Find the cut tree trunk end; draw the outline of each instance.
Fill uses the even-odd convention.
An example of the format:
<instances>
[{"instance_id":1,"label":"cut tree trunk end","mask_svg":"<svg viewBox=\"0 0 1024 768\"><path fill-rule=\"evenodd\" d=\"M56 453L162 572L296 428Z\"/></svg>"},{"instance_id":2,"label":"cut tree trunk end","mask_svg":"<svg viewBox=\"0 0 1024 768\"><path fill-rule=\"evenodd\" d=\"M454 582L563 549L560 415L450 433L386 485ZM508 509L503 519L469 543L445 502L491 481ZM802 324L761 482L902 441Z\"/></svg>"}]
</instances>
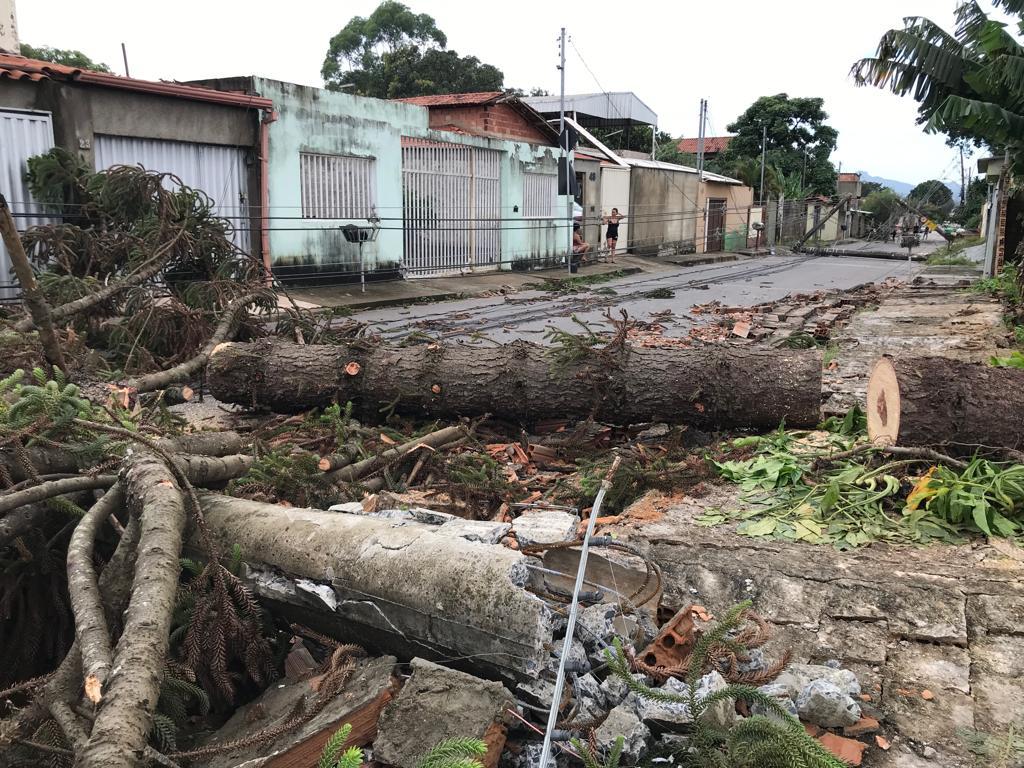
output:
<instances>
[{"instance_id":1,"label":"cut tree trunk end","mask_svg":"<svg viewBox=\"0 0 1024 768\"><path fill-rule=\"evenodd\" d=\"M983 363L967 363L941 357L895 358L886 356L877 361L869 378L866 409L869 439L883 445L948 447L952 453L971 453L980 448L1018 450L1024 443L1024 371L991 366Z\"/></svg>"},{"instance_id":2,"label":"cut tree trunk end","mask_svg":"<svg viewBox=\"0 0 1024 768\"><path fill-rule=\"evenodd\" d=\"M398 412L439 418L472 417L490 413L497 418L527 423L545 419L586 418L617 424L663 421L709 427L776 428L783 420L791 427L815 426L820 420L822 370L821 355L814 351L708 348L694 349L625 347L622 351L592 352L582 360L560 363L553 349L523 342L499 346L431 345L417 347L305 345L270 341L222 344L211 353L207 381L214 396L223 401L249 406L264 406L279 412L296 412L347 400L371 415L391 406Z\"/></svg>"}]
</instances>

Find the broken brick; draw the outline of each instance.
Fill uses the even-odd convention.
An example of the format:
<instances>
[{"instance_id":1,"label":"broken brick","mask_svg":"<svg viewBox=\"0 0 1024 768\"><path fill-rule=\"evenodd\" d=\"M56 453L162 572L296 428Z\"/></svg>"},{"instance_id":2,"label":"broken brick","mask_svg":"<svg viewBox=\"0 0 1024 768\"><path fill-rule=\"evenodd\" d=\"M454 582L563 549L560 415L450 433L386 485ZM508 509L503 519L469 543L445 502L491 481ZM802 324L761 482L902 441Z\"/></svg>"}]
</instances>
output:
<instances>
[{"instance_id":1,"label":"broken brick","mask_svg":"<svg viewBox=\"0 0 1024 768\"><path fill-rule=\"evenodd\" d=\"M883 736L879 734L875 736L875 741L878 747L884 751L887 751L891 745L889 741Z\"/></svg>"},{"instance_id":2,"label":"broken brick","mask_svg":"<svg viewBox=\"0 0 1024 768\"><path fill-rule=\"evenodd\" d=\"M851 766L859 766L862 761L863 753L866 748L865 743L831 733L826 733L818 737L819 743L836 757Z\"/></svg>"},{"instance_id":3,"label":"broken brick","mask_svg":"<svg viewBox=\"0 0 1024 768\"><path fill-rule=\"evenodd\" d=\"M858 722L852 725L844 727L843 734L848 737L857 737L875 732L880 728L878 720L867 716L862 716Z\"/></svg>"},{"instance_id":4,"label":"broken brick","mask_svg":"<svg viewBox=\"0 0 1024 768\"><path fill-rule=\"evenodd\" d=\"M695 643L694 625L691 605L686 605L667 622L656 637L639 655L640 660L649 665L667 667L678 666L687 659Z\"/></svg>"},{"instance_id":5,"label":"broken brick","mask_svg":"<svg viewBox=\"0 0 1024 768\"><path fill-rule=\"evenodd\" d=\"M935 698L933 692L927 689L921 691L921 698L927 701L931 701Z\"/></svg>"}]
</instances>

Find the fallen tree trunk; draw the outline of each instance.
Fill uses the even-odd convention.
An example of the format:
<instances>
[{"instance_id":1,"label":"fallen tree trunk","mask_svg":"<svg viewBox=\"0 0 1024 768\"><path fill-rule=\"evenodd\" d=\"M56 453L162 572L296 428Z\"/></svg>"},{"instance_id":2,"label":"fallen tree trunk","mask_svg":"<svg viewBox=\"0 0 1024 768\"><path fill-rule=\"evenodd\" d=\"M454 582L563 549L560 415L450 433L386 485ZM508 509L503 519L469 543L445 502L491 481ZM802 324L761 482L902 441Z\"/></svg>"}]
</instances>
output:
<instances>
[{"instance_id":1,"label":"fallen tree trunk","mask_svg":"<svg viewBox=\"0 0 1024 768\"><path fill-rule=\"evenodd\" d=\"M1024 445L1024 371L1010 368L1001 368L981 363L966 363L941 357L903 358L882 357L875 365L869 379L866 410L869 436L876 443L910 446L947 446L960 452L972 452L979 447L1018 449Z\"/></svg>"},{"instance_id":2,"label":"fallen tree trunk","mask_svg":"<svg viewBox=\"0 0 1024 768\"><path fill-rule=\"evenodd\" d=\"M474 543L431 526L408 524L396 528L391 520L310 509L288 508L206 492L199 495L208 530L226 548L237 544L245 554L247 581L255 593L277 614L335 637L392 652L404 657L425 656L474 660L482 666L521 678L535 677L549 658L554 618L543 601L525 589L527 574L526 556L503 546Z\"/></svg>"},{"instance_id":3,"label":"fallen tree trunk","mask_svg":"<svg viewBox=\"0 0 1024 768\"><path fill-rule=\"evenodd\" d=\"M392 405L397 411L443 418L491 414L499 418L527 422L550 418L588 418L619 424L664 421L697 425L774 429L784 419L789 426L815 426L820 420L822 357L817 352L714 347L695 349L625 347L622 351L583 352L583 359L565 363L555 357L554 349L523 342L498 346L428 345L419 347L299 345L270 341L252 343L224 343L213 351L208 368L208 382L213 395L222 401L289 412L351 400L368 412Z\"/></svg>"}]
</instances>

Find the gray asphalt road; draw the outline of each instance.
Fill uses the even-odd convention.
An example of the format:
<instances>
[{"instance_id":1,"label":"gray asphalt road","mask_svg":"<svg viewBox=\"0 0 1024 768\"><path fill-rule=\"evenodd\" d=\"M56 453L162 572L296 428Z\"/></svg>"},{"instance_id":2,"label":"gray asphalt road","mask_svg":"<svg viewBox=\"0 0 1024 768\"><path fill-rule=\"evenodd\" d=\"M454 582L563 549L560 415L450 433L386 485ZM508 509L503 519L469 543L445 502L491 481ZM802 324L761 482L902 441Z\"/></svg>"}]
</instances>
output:
<instances>
[{"instance_id":1,"label":"gray asphalt road","mask_svg":"<svg viewBox=\"0 0 1024 768\"><path fill-rule=\"evenodd\" d=\"M509 295L367 311L354 315L387 338L398 340L418 331L437 337L460 338L481 335L504 343L521 337L538 341L549 327L577 330L573 317L597 328L605 322L608 311L617 318L623 308L634 319L646 321L656 314L667 335L682 336L704 319L689 312L692 306L717 300L727 305L748 305L784 297L789 294L851 287L892 277L905 279L921 270L921 265L883 259L814 257L790 255L754 259L626 276L568 296L533 290ZM672 298L651 298L645 295L656 288L674 292Z\"/></svg>"}]
</instances>

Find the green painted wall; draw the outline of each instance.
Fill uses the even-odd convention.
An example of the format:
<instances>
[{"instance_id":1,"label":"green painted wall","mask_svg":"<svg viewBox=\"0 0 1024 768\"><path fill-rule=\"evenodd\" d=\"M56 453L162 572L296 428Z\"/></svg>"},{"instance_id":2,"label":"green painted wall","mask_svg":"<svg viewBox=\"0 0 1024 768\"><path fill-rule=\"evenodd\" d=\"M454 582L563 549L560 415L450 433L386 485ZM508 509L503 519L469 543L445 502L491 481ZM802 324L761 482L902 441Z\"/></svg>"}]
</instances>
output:
<instances>
[{"instance_id":1,"label":"green painted wall","mask_svg":"<svg viewBox=\"0 0 1024 768\"><path fill-rule=\"evenodd\" d=\"M359 245L347 243L339 227L347 223L366 224L365 220L301 219L300 152L375 157L377 211L382 220L377 242L363 244L363 260L367 271L397 269L403 256L401 146L402 136L430 139L497 150L503 154L501 177L501 201L502 219L501 248L502 269L510 269L515 264L556 260L565 253L566 231L564 221L523 219L523 172L531 171L556 172L557 148L537 147L524 142L474 137L428 129L428 109L403 103L360 97L261 78L252 78L255 92L273 100L278 117L269 130L269 194L272 217L271 224L270 248L274 267L283 274L314 274L341 278L358 271Z\"/></svg>"}]
</instances>

